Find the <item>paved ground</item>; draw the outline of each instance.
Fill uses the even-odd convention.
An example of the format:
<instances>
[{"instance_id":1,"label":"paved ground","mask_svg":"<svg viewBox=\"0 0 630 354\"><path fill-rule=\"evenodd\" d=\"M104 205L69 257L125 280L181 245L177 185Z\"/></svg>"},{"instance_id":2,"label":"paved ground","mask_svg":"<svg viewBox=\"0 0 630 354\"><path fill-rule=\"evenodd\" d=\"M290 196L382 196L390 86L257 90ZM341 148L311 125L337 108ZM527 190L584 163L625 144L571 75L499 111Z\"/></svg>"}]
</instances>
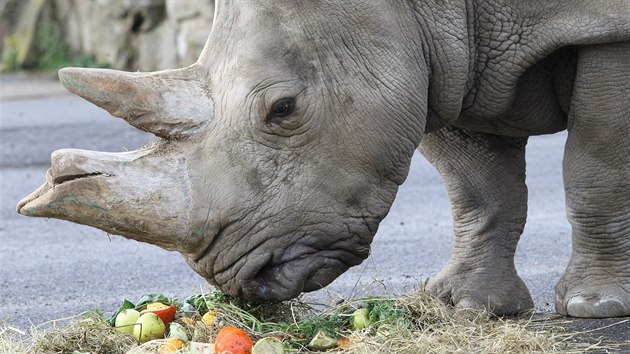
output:
<instances>
[{"instance_id":1,"label":"paved ground","mask_svg":"<svg viewBox=\"0 0 630 354\"><path fill-rule=\"evenodd\" d=\"M123 298L137 299L141 294L160 291L167 295L184 297L195 292L208 291L208 285L187 266L178 254L106 234L96 229L61 221L22 217L15 212L16 202L43 183L51 152L57 148L73 147L106 151L133 149L151 140L151 136L136 130L86 102L66 94L50 77L0 76L0 317L21 328L74 314L90 308L98 308L107 313L113 311ZM361 265L349 271L324 290L309 295L313 300L330 302L337 298L385 292L399 294L406 292L439 270L446 262L452 245L451 218L447 198L438 175L419 154L414 159L409 177L401 189L390 214L382 224L373 245L372 256ZM570 227L565 219L560 166L565 134L531 138L528 148L528 167L527 178L530 199L528 223L516 254L516 266L531 291L538 313L553 312L553 287L563 272L570 254ZM576 329L593 329L588 335L604 335L609 341L630 343L630 323L627 318L601 321L574 321L569 325Z\"/></svg>"}]
</instances>

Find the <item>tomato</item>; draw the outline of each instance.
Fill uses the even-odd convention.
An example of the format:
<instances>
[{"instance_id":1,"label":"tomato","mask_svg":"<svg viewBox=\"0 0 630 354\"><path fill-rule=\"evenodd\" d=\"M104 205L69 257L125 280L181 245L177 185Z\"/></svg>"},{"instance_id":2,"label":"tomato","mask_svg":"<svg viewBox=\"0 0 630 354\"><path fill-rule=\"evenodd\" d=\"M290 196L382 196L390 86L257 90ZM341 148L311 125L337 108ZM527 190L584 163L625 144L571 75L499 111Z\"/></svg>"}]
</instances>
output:
<instances>
[{"instance_id":1,"label":"tomato","mask_svg":"<svg viewBox=\"0 0 630 354\"><path fill-rule=\"evenodd\" d=\"M169 306L162 304L159 306L153 306L149 307L149 305L146 310L141 311L141 314L150 313L154 313L166 324L170 323L174 319L176 312L176 306L174 305Z\"/></svg>"},{"instance_id":2,"label":"tomato","mask_svg":"<svg viewBox=\"0 0 630 354\"><path fill-rule=\"evenodd\" d=\"M248 334L244 331L238 328L230 326L226 326L221 329L217 335L215 341L215 354L251 354L253 343Z\"/></svg>"}]
</instances>

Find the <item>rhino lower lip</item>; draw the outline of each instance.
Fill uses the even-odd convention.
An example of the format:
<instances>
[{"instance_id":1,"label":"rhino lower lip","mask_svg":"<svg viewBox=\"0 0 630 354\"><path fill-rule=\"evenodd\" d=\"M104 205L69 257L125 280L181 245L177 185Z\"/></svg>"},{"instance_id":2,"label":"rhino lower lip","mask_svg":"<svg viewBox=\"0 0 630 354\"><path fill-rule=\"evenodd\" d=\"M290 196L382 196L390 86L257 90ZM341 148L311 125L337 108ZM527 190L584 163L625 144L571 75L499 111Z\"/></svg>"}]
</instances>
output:
<instances>
[{"instance_id":1,"label":"rhino lower lip","mask_svg":"<svg viewBox=\"0 0 630 354\"><path fill-rule=\"evenodd\" d=\"M280 263L269 262L260 269L249 282L249 286L242 288L240 295L257 302L274 302L283 301L297 297L302 291L313 291L321 288L328 284L333 279L320 283L322 279L317 276L319 267L313 262L308 262L308 258L314 255L304 255L291 260L284 261ZM329 259L330 263L325 266L329 269L334 263L334 269L343 269L344 271L349 268L343 260L339 259ZM296 275L291 273L296 269L304 269ZM279 277L276 275L283 275Z\"/></svg>"}]
</instances>

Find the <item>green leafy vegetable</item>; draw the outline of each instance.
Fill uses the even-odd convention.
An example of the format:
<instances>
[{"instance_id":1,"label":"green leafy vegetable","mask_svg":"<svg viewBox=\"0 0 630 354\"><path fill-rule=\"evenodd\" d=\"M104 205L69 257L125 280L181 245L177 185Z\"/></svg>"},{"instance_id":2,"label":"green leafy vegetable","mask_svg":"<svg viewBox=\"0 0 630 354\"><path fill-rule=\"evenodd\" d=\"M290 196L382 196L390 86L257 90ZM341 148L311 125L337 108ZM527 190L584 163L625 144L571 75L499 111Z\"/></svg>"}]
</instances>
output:
<instances>
[{"instance_id":1,"label":"green leafy vegetable","mask_svg":"<svg viewBox=\"0 0 630 354\"><path fill-rule=\"evenodd\" d=\"M121 305L117 311L107 320L107 322L111 327L115 327L115 320L118 314L123 311L127 309L133 309L136 307L133 303L126 299L124 299Z\"/></svg>"},{"instance_id":2,"label":"green leafy vegetable","mask_svg":"<svg viewBox=\"0 0 630 354\"><path fill-rule=\"evenodd\" d=\"M146 309L146 305L151 304L149 303L159 302L169 306L177 299L172 300L160 293L153 293L151 294L145 294L138 300L136 304L135 309L139 311Z\"/></svg>"}]
</instances>

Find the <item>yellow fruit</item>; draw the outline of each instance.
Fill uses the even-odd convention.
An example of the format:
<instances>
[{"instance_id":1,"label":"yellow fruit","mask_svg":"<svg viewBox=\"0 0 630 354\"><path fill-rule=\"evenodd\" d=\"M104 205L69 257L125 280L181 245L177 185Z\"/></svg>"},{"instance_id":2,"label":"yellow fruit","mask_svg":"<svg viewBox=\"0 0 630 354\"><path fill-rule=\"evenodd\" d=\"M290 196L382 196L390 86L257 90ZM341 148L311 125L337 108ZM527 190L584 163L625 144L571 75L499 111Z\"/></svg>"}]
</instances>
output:
<instances>
[{"instance_id":1,"label":"yellow fruit","mask_svg":"<svg viewBox=\"0 0 630 354\"><path fill-rule=\"evenodd\" d=\"M185 324L189 326L193 326L195 324L195 320L189 317L181 317L181 321L185 323Z\"/></svg>"},{"instance_id":2,"label":"yellow fruit","mask_svg":"<svg viewBox=\"0 0 630 354\"><path fill-rule=\"evenodd\" d=\"M150 305L156 305L149 308L147 305L147 309L140 312L142 314L149 313L154 313L160 317L165 324L170 323L174 318L176 314L176 306L174 305L169 306L158 303L154 303Z\"/></svg>"},{"instance_id":3,"label":"yellow fruit","mask_svg":"<svg viewBox=\"0 0 630 354\"><path fill-rule=\"evenodd\" d=\"M159 302L153 302L155 303L151 303L147 304L146 309L150 310L166 306L163 303Z\"/></svg>"},{"instance_id":4,"label":"yellow fruit","mask_svg":"<svg viewBox=\"0 0 630 354\"><path fill-rule=\"evenodd\" d=\"M161 344L159 348L158 354L162 354L171 353L176 351L184 347L185 345L184 341L181 340L177 338L168 338L163 341L165 342Z\"/></svg>"},{"instance_id":5,"label":"yellow fruit","mask_svg":"<svg viewBox=\"0 0 630 354\"><path fill-rule=\"evenodd\" d=\"M202 320L205 323L209 325L212 325L216 316L216 315L215 311L210 311L203 315Z\"/></svg>"}]
</instances>

